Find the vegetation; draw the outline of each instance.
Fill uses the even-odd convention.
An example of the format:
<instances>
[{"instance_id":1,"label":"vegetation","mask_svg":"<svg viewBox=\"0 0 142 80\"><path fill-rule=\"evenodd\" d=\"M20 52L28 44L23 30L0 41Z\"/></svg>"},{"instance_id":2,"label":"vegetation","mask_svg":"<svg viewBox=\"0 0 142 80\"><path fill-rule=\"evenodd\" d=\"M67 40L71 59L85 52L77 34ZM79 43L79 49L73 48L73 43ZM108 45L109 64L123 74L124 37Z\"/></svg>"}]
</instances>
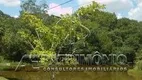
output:
<instances>
[{"instance_id":1,"label":"vegetation","mask_svg":"<svg viewBox=\"0 0 142 80\"><path fill-rule=\"evenodd\" d=\"M78 53L82 54L83 53L88 54L86 53L91 53L94 51L98 51L104 54L109 54L113 53L118 54L122 53L128 56L128 61L131 61L132 63L137 62L136 66L138 66L138 69L142 70L142 36L141 31L142 33L142 22L140 22L126 18L117 19L115 13L109 13L102 10L106 7L103 5L101 5L95 2L94 2L86 7L82 7L75 12L74 14L70 15L66 15L59 17L52 15L48 15L45 10L46 9L48 8L47 4L43 4L39 5L36 4L36 0L28 0L28 2L24 1L21 5L22 10L20 14L19 18L14 18L7 15L0 11L0 50L0 62L4 59L10 60L13 61L19 61L24 54L31 54L44 55L44 54L48 55L50 60L54 58L53 54L63 54L70 53L74 54ZM43 58L41 58L41 63L47 61Z\"/></svg>"},{"instance_id":2,"label":"vegetation","mask_svg":"<svg viewBox=\"0 0 142 80\"><path fill-rule=\"evenodd\" d=\"M1 77L0 76L0 80L8 80L8 79Z\"/></svg>"}]
</instances>

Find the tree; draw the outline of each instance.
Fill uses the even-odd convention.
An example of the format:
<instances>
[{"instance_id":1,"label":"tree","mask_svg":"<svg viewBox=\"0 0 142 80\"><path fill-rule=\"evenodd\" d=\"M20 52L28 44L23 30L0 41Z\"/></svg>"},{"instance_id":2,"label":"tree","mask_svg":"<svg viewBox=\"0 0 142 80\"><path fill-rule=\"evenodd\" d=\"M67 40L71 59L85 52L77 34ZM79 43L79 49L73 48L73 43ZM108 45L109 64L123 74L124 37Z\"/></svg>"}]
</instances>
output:
<instances>
[{"instance_id":1,"label":"tree","mask_svg":"<svg viewBox=\"0 0 142 80\"><path fill-rule=\"evenodd\" d=\"M37 5L37 0L24 0L23 2L22 0L21 9L22 7L22 12L26 12L34 14L45 14L48 7L48 5L47 5L45 0L39 2L41 2L40 6L38 3Z\"/></svg>"}]
</instances>

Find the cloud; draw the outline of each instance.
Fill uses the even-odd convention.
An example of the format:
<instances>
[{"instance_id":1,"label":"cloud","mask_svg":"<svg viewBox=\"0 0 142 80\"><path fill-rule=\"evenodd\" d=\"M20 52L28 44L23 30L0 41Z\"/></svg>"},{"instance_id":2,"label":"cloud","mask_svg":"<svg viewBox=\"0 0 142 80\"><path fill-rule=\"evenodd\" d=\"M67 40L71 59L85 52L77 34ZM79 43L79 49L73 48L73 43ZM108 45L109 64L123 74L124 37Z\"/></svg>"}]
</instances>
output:
<instances>
[{"instance_id":1,"label":"cloud","mask_svg":"<svg viewBox=\"0 0 142 80\"><path fill-rule=\"evenodd\" d=\"M141 3L142 1L142 0L135 0L138 2L136 3Z\"/></svg>"},{"instance_id":2,"label":"cloud","mask_svg":"<svg viewBox=\"0 0 142 80\"><path fill-rule=\"evenodd\" d=\"M92 3L90 2L95 1L102 4L106 4L111 2L115 0L78 0L78 4L80 5Z\"/></svg>"},{"instance_id":3,"label":"cloud","mask_svg":"<svg viewBox=\"0 0 142 80\"><path fill-rule=\"evenodd\" d=\"M17 18L20 16L16 15L12 17Z\"/></svg>"},{"instance_id":4,"label":"cloud","mask_svg":"<svg viewBox=\"0 0 142 80\"><path fill-rule=\"evenodd\" d=\"M132 1L130 0L78 0L78 4L80 5L84 4L88 4L92 2L93 1L95 1L101 4L105 4L106 6L107 11L114 12L119 13L117 12L124 11L129 11L132 7L133 9L133 5L134 6Z\"/></svg>"},{"instance_id":5,"label":"cloud","mask_svg":"<svg viewBox=\"0 0 142 80\"><path fill-rule=\"evenodd\" d=\"M113 1L106 4L106 9L109 11L118 13L119 12L128 11L132 8L134 7L134 6L131 0L113 0Z\"/></svg>"},{"instance_id":6,"label":"cloud","mask_svg":"<svg viewBox=\"0 0 142 80\"><path fill-rule=\"evenodd\" d=\"M4 5L5 6L12 7L19 6L21 2L19 1L21 0L0 0L0 4Z\"/></svg>"},{"instance_id":7,"label":"cloud","mask_svg":"<svg viewBox=\"0 0 142 80\"><path fill-rule=\"evenodd\" d=\"M50 3L52 4L49 4L49 8L48 13L49 15L53 14L52 15L60 16L62 14L63 15L68 14L72 14L73 12L73 11L72 7L67 7L63 8L60 6L57 5L59 4L54 3ZM58 6L58 7L55 8L54 7L53 9L54 6L55 7L56 6ZM52 10L50 8L52 8L53 8Z\"/></svg>"},{"instance_id":8,"label":"cloud","mask_svg":"<svg viewBox=\"0 0 142 80\"><path fill-rule=\"evenodd\" d=\"M118 19L122 18L123 17L122 14L118 13L119 14L116 14Z\"/></svg>"},{"instance_id":9,"label":"cloud","mask_svg":"<svg viewBox=\"0 0 142 80\"><path fill-rule=\"evenodd\" d=\"M140 3L140 0L139 1L139 2L137 6L137 7L131 9L128 13L128 18L133 19L140 21L142 21L142 0Z\"/></svg>"}]
</instances>

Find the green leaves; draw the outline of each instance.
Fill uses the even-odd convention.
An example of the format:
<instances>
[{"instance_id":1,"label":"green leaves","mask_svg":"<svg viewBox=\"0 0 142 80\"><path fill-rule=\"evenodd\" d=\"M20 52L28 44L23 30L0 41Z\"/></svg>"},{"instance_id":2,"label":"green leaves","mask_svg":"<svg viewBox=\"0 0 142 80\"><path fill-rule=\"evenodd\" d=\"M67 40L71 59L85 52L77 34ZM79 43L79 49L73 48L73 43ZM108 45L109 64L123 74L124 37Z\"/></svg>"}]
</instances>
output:
<instances>
[{"instance_id":1,"label":"green leaves","mask_svg":"<svg viewBox=\"0 0 142 80\"><path fill-rule=\"evenodd\" d=\"M48 8L48 6L45 0L40 1L38 1L42 3L40 5L35 3L37 3L37 0L24 0L21 4L22 12L26 12L34 14L45 14L46 11L44 10Z\"/></svg>"},{"instance_id":2,"label":"green leaves","mask_svg":"<svg viewBox=\"0 0 142 80\"><path fill-rule=\"evenodd\" d=\"M62 54L71 53L73 54L78 53L90 53L94 51L98 51L105 54L117 53L115 54L124 53L128 53L133 54L137 53L138 56L142 56L141 55L140 51L142 47L142 33L141 35L142 27L141 29L142 24L141 22L133 21L135 20L130 20L126 18L118 19L114 13L111 13L103 11L105 5L101 5L95 2L94 2L90 5L83 7L82 7L78 10L72 15L62 15L61 17L53 16L54 15L49 16L49 15L43 12L40 12L41 10L44 11L43 7L47 7L46 4L41 6L36 4L35 5L36 0L28 0L30 1L26 1L21 5L22 9L22 13L21 13L19 18L15 19L11 17L0 12L0 22L1 20L0 27L0 53L7 53L4 55L7 55L11 57L11 55L16 55L21 54L21 56L24 51L24 54L30 54L45 55L49 56L48 59L52 59L55 57L52 55L62 53ZM71 61L71 63L75 63L77 61L74 59L66 59L68 65L68 61ZM42 57L41 60L42 63L51 61Z\"/></svg>"},{"instance_id":3,"label":"green leaves","mask_svg":"<svg viewBox=\"0 0 142 80\"><path fill-rule=\"evenodd\" d=\"M53 27L49 27L43 24L42 20L38 19L37 17L26 12L24 13L23 13L20 19L21 19L21 23L25 26L20 30L19 29L18 34L20 34L24 41L25 43L30 45L32 49L29 54L36 54L41 55L45 54L46 55L51 56L56 53L58 53L57 48L61 48L65 45L69 45L73 43L75 43L80 40L85 40L86 33L87 32L89 32L88 28L82 25L78 18L74 16L71 16L67 15L62 17ZM41 58L42 62L46 60L45 59ZM76 40L74 39L77 38ZM69 48L70 50L70 45ZM84 32L85 30L86 32Z\"/></svg>"},{"instance_id":4,"label":"green leaves","mask_svg":"<svg viewBox=\"0 0 142 80\"><path fill-rule=\"evenodd\" d=\"M97 10L104 9L105 8L104 5L101 5L95 2L91 2L93 3L84 7L81 7L76 13L76 14L81 16L85 15L89 13L93 13Z\"/></svg>"}]
</instances>

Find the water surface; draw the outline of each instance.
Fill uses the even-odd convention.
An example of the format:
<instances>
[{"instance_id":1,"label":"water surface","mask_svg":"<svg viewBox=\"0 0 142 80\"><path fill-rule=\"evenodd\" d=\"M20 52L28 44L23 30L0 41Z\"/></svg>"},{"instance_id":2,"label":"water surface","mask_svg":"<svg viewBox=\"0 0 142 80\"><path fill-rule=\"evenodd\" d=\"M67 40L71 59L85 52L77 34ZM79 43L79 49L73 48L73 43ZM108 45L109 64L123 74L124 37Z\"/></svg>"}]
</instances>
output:
<instances>
[{"instance_id":1,"label":"water surface","mask_svg":"<svg viewBox=\"0 0 142 80\"><path fill-rule=\"evenodd\" d=\"M142 76L140 74L139 77L134 77L127 74L129 73L125 72L56 72L55 75L55 80L142 80ZM37 72L29 72L21 71L17 72L13 71L2 71L0 72L0 76L2 76L8 78L10 80L51 80L51 74L53 73L49 72L45 72L41 71Z\"/></svg>"}]
</instances>

